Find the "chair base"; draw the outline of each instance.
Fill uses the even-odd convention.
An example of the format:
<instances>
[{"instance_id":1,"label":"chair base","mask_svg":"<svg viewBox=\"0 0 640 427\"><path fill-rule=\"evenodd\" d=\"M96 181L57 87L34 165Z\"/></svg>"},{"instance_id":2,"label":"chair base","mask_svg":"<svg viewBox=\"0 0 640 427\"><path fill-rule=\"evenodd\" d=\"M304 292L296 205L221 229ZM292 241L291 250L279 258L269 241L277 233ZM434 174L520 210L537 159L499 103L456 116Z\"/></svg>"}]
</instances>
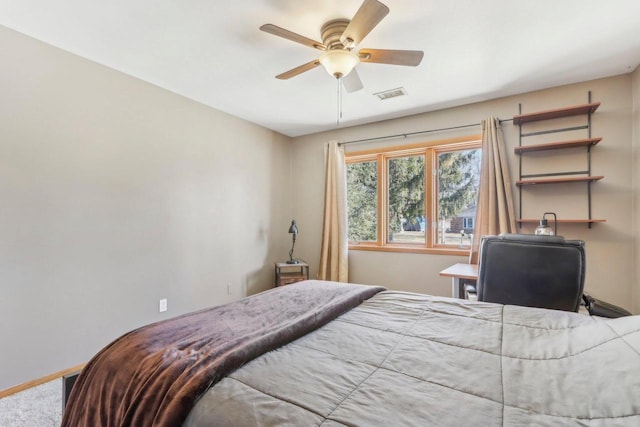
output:
<instances>
[{"instance_id":1,"label":"chair base","mask_svg":"<svg viewBox=\"0 0 640 427\"><path fill-rule=\"evenodd\" d=\"M596 299L587 294L583 294L582 298L587 309L590 315L595 316L610 318L616 318L620 317L629 316L633 314L623 308L601 300Z\"/></svg>"}]
</instances>

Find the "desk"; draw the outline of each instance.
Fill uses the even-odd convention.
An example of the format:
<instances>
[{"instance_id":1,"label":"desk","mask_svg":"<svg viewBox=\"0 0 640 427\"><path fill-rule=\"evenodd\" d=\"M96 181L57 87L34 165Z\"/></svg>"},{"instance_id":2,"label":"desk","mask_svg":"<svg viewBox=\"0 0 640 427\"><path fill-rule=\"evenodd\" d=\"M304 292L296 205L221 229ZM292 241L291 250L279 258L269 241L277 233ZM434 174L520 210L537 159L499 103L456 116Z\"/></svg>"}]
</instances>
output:
<instances>
[{"instance_id":1,"label":"desk","mask_svg":"<svg viewBox=\"0 0 640 427\"><path fill-rule=\"evenodd\" d=\"M452 297L464 299L464 284L470 282L476 282L478 275L478 264L457 263L439 272L440 276L451 277L452 279Z\"/></svg>"}]
</instances>

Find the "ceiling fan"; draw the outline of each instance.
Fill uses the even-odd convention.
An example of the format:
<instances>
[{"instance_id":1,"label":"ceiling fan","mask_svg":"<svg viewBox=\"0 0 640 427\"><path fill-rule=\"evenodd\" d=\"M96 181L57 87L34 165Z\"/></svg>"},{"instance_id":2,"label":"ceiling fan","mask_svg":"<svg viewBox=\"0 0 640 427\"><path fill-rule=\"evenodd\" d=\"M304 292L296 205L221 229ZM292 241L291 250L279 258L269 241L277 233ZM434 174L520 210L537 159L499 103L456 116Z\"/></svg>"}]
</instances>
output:
<instances>
[{"instance_id":1,"label":"ceiling fan","mask_svg":"<svg viewBox=\"0 0 640 427\"><path fill-rule=\"evenodd\" d=\"M365 0L351 20L345 19L336 19L326 22L321 28L322 43L272 24L261 25L260 30L325 52L320 57L276 76L279 79L288 79L315 68L322 64L329 74L341 80L347 92L352 92L362 89L363 85L354 67L360 62L366 62L410 66L418 66L423 58L423 51L408 50L360 49L354 52L356 47L389 12L389 7L376 0Z\"/></svg>"}]
</instances>

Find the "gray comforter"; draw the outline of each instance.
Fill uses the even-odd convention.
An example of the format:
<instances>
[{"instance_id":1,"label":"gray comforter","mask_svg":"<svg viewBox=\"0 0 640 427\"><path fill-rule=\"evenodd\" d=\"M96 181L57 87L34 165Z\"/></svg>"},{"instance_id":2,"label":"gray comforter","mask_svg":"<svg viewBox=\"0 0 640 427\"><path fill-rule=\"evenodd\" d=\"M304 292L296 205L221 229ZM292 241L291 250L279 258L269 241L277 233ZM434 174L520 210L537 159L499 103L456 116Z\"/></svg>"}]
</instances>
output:
<instances>
[{"instance_id":1,"label":"gray comforter","mask_svg":"<svg viewBox=\"0 0 640 427\"><path fill-rule=\"evenodd\" d=\"M186 427L223 426L343 426L531 426L640 426L640 316L606 320L580 314L466 301L387 291L378 294L319 329L289 344L260 356L224 378L200 399L185 422Z\"/></svg>"}]
</instances>

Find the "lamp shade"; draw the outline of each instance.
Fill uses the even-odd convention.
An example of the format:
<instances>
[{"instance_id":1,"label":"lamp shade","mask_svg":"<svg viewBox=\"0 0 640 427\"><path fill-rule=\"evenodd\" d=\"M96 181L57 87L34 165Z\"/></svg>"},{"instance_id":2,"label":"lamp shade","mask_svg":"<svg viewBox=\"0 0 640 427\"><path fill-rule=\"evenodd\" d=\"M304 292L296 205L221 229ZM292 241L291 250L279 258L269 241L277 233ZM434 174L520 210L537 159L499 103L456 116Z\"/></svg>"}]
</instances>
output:
<instances>
[{"instance_id":1,"label":"lamp shade","mask_svg":"<svg viewBox=\"0 0 640 427\"><path fill-rule=\"evenodd\" d=\"M539 226L535 229L534 234L537 235L557 235L557 218L555 213L551 212L545 212L540 222ZM554 219L554 230L548 224L548 220L546 219L546 215L553 215Z\"/></svg>"},{"instance_id":2,"label":"lamp shade","mask_svg":"<svg viewBox=\"0 0 640 427\"><path fill-rule=\"evenodd\" d=\"M553 230L548 224L548 223L547 219L542 219L540 222L539 226L535 229L535 234L538 235L554 235L554 231Z\"/></svg>"},{"instance_id":3,"label":"lamp shade","mask_svg":"<svg viewBox=\"0 0 640 427\"><path fill-rule=\"evenodd\" d=\"M319 57L319 60L329 74L337 78L342 78L349 74L358 63L359 61L359 57L349 50L337 49L327 51Z\"/></svg>"},{"instance_id":4,"label":"lamp shade","mask_svg":"<svg viewBox=\"0 0 640 427\"><path fill-rule=\"evenodd\" d=\"M296 235L299 233L295 220L292 220L291 224L289 228L288 233Z\"/></svg>"}]
</instances>

